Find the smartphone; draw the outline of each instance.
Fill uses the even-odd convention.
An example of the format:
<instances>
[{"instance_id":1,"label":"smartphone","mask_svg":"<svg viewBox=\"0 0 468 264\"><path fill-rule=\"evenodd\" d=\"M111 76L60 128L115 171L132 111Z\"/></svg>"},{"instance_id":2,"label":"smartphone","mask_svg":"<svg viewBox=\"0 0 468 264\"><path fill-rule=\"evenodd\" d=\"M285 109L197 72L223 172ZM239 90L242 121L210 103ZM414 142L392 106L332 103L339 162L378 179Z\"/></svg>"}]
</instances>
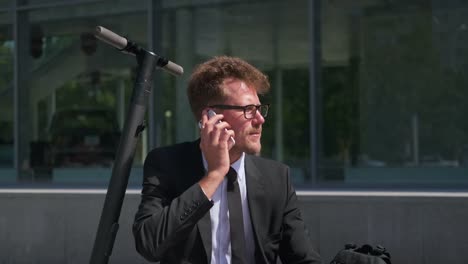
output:
<instances>
[{"instance_id":1,"label":"smartphone","mask_svg":"<svg viewBox=\"0 0 468 264\"><path fill-rule=\"evenodd\" d=\"M208 117L208 119L209 119L217 114L216 113L214 110L210 109L209 109L207 113ZM235 142L235 141L233 137L231 135L230 139L234 146ZM201 129L202 126L201 119L198 123L199 128ZM220 122L222 121L218 121L218 123Z\"/></svg>"},{"instance_id":2,"label":"smartphone","mask_svg":"<svg viewBox=\"0 0 468 264\"><path fill-rule=\"evenodd\" d=\"M207 113L208 115L208 119L209 119L216 115L216 112L214 110L210 109L209 109ZM220 122L219 120L218 124Z\"/></svg>"}]
</instances>

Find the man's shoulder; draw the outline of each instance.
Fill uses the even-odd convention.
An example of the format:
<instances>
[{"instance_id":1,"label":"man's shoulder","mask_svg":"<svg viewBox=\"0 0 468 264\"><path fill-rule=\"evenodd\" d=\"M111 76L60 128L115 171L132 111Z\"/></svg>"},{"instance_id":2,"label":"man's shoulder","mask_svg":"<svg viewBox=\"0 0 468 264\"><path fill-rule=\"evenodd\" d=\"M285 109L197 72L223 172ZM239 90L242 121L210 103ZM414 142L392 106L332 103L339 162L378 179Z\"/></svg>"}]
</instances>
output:
<instances>
[{"instance_id":1,"label":"man's shoulder","mask_svg":"<svg viewBox=\"0 0 468 264\"><path fill-rule=\"evenodd\" d=\"M184 142L171 145L167 146L159 147L153 149L148 153L147 158L147 159L158 158L168 158L170 159L174 157L178 157L181 158L188 155L195 155L198 150L199 141L192 141L190 142Z\"/></svg>"},{"instance_id":2,"label":"man's shoulder","mask_svg":"<svg viewBox=\"0 0 468 264\"><path fill-rule=\"evenodd\" d=\"M246 177L252 177L257 179L264 183L269 188L269 193L273 193L278 192L284 190L284 186L289 186L289 167L285 164L281 162L277 161L271 159L258 156L247 155L245 162Z\"/></svg>"},{"instance_id":3,"label":"man's shoulder","mask_svg":"<svg viewBox=\"0 0 468 264\"><path fill-rule=\"evenodd\" d=\"M267 158L259 156L253 155L246 155L246 159L248 160L257 166L262 167L276 169L274 168L281 169L285 169L289 167L285 164L281 162Z\"/></svg>"}]
</instances>

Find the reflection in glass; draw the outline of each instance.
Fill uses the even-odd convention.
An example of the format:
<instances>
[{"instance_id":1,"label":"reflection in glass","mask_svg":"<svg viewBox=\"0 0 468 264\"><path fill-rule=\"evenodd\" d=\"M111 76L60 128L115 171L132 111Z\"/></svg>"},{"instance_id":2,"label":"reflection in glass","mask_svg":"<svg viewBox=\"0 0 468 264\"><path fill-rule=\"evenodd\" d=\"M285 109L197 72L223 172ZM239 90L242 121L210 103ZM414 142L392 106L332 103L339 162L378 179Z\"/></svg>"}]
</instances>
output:
<instances>
[{"instance_id":1,"label":"reflection in glass","mask_svg":"<svg viewBox=\"0 0 468 264\"><path fill-rule=\"evenodd\" d=\"M13 1L14 0L0 0L0 8L7 8L12 7Z\"/></svg>"},{"instance_id":2,"label":"reflection in glass","mask_svg":"<svg viewBox=\"0 0 468 264\"><path fill-rule=\"evenodd\" d=\"M81 18L80 11L94 6L85 4L82 9L57 7L66 13L60 13L60 18L54 17L50 10L36 9L28 13L30 23L28 27L31 42L29 58L22 62L30 69L24 78L28 80L24 87L28 90L31 128L27 135L30 140L28 161L30 177L21 180L43 181L72 184L104 183L108 181L118 145L128 103L133 86L134 72L137 64L134 57L121 54L113 48L97 40L90 32L96 25L107 24L111 21L118 21L126 25L126 31L134 33L132 39L145 47L146 39L145 16L132 12L133 8L129 9L129 15L119 15L119 19L103 14L92 21ZM141 166L147 149L146 142L139 142L134 161L135 166ZM105 5L101 2L92 8L93 12L105 11ZM125 13L126 4L118 7ZM45 17L52 20L37 22ZM58 18L63 23L56 23ZM132 30L136 26L140 30Z\"/></svg>"},{"instance_id":3,"label":"reflection in glass","mask_svg":"<svg viewBox=\"0 0 468 264\"><path fill-rule=\"evenodd\" d=\"M250 3L242 2L226 5L215 4L198 6L194 4L192 9L161 9L164 16L163 41L172 41L166 45L172 48L164 51L165 54L174 54L174 60L184 66L185 72L190 73L195 65L214 56L226 54L243 58L259 68L268 75L272 86L271 94L260 98L262 103L271 103L271 108L265 122L262 135L262 156L273 158L284 162L292 167L292 176L295 183L304 183L310 179L309 112L308 92L309 86L308 63L309 40L308 35L308 1L295 0L286 2L271 1ZM162 88L168 91L161 103L165 107L162 112L167 113L165 124L174 126L174 137L166 137L171 139L171 143L194 139L197 132L196 119L186 114L191 112L186 98L186 84L180 78Z\"/></svg>"},{"instance_id":4,"label":"reflection in glass","mask_svg":"<svg viewBox=\"0 0 468 264\"><path fill-rule=\"evenodd\" d=\"M370 1L349 3L345 1L323 1L322 30L322 60L321 73L323 121L321 130L323 145L321 163L323 179L327 181L336 180L368 182L413 182L450 181L467 172L468 127L464 117L468 114L466 99L468 95L466 74L468 70L468 31L465 23L466 3L448 4L442 1L423 2L419 1L393 2Z\"/></svg>"},{"instance_id":5,"label":"reflection in glass","mask_svg":"<svg viewBox=\"0 0 468 264\"><path fill-rule=\"evenodd\" d=\"M14 44L8 26L8 28L0 28L0 103L0 168L13 168L13 87L13 60Z\"/></svg>"}]
</instances>

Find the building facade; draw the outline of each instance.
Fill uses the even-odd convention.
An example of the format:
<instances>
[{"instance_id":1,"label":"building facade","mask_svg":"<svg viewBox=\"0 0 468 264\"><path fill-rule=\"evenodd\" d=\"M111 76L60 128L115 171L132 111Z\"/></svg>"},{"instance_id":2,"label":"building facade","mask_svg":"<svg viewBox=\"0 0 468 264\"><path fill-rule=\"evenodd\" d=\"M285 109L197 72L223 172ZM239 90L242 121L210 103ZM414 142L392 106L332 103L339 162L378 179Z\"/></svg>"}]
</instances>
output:
<instances>
[{"instance_id":1,"label":"building facade","mask_svg":"<svg viewBox=\"0 0 468 264\"><path fill-rule=\"evenodd\" d=\"M118 0L0 0L0 191L2 204L13 204L0 219L4 240L0 263L29 263L33 256L43 256L37 263L83 263L73 256L88 254L95 230L101 204L111 171L138 69L135 58L121 53L93 36L94 27L101 25L184 67L185 74L177 78L157 69L146 116L146 127L139 140L129 181L129 204L133 205L140 185L144 158L152 148L195 139L198 135L197 121L192 116L186 96L186 83L194 66L216 55L230 55L244 58L267 74L272 86L271 93L260 100L273 106L264 127L262 155L288 164L315 244L327 262L346 242L383 243L400 263L464 263L462 252L468 249L467 230L461 227L468 217L461 209L468 204L468 123L464 118L468 111L468 38L467 3L461 0L403 1L375 0L354 1L338 0L258 0L140 1ZM42 239L54 237L53 222L61 212L69 212L63 197L83 213L91 209L93 218L80 229L77 218L66 217L57 235L81 240L80 247L65 238L52 248L41 244ZM128 234L117 241L117 246L129 259L135 256ZM41 214L42 229L21 225L23 217L32 218L37 213ZM123 210L122 219L131 219L132 209ZM341 226L340 213L354 226ZM19 214L15 209L27 204L27 213ZM47 204L59 211L47 213ZM52 252L61 251L57 258L46 252ZM70 230L78 230L84 237Z\"/></svg>"}]
</instances>

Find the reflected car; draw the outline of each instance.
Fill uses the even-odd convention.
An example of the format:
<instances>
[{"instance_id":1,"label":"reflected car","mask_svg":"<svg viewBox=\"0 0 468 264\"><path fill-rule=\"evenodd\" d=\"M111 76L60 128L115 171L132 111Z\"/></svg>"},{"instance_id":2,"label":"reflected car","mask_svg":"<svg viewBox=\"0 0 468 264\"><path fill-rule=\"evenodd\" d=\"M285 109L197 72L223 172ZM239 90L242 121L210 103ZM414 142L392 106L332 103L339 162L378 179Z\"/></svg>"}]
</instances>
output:
<instances>
[{"instance_id":1,"label":"reflected car","mask_svg":"<svg viewBox=\"0 0 468 264\"><path fill-rule=\"evenodd\" d=\"M89 166L110 167L113 163L120 136L120 130L116 115L114 111L107 109L69 109L57 111L53 117L49 131L50 139L50 147L52 158L53 167L82 167Z\"/></svg>"}]
</instances>

